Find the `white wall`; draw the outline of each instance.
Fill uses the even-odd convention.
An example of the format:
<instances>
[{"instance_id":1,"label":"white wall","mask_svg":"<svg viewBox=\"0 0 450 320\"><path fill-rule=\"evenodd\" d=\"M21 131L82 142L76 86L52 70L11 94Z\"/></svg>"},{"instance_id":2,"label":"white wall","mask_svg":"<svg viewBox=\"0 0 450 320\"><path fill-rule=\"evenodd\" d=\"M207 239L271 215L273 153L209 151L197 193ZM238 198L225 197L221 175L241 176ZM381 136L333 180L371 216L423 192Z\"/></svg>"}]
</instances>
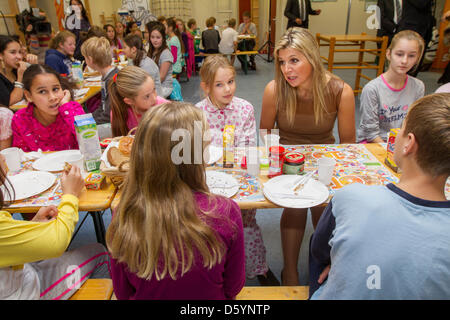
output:
<instances>
[{"instance_id":1,"label":"white wall","mask_svg":"<svg viewBox=\"0 0 450 320\"><path fill-rule=\"evenodd\" d=\"M309 30L314 34L318 33L325 34L333 34L338 35L346 33L346 28L348 9L348 0L336 0L338 1L320 2L313 2L312 7L314 10L321 9L321 14L317 16L309 16ZM376 35L376 29L369 29L367 26L367 20L373 13L365 13L365 1L357 1L353 0L351 3L351 10L349 20L349 25L348 34L360 34L364 32L370 35ZM283 16L287 0L282 0L277 2L277 22L276 39L279 39L286 30L287 22L287 18ZM347 61L356 59L356 54L351 54L341 53L335 56L335 61ZM321 47L321 54L328 57L328 47ZM375 44L368 44L366 48L376 48ZM369 59L369 54L364 56Z\"/></svg>"}]
</instances>

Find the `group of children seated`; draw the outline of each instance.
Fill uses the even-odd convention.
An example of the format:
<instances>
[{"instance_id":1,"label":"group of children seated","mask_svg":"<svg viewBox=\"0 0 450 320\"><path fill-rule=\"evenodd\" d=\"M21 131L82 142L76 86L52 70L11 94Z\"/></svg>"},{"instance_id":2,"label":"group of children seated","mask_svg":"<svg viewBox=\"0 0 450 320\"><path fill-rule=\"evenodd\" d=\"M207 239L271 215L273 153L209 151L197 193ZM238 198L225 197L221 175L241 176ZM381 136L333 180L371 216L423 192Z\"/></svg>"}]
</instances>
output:
<instances>
[{"instance_id":1,"label":"group of children seated","mask_svg":"<svg viewBox=\"0 0 450 320\"><path fill-rule=\"evenodd\" d=\"M117 299L232 299L240 292L247 278L269 279L272 275L265 258L266 250L255 218L256 210L240 210L235 201L210 194L205 177L205 163L177 164L170 160L174 146L173 133L184 128L191 150L195 150L196 123L202 123L202 138L207 130L212 140L203 142L202 151L210 144L221 147L224 126L231 123L235 126L235 147L257 146L257 138L254 108L250 102L236 96L236 71L228 59L217 54L206 58L199 72L204 99L195 104L171 101L172 74L181 71L184 45L177 35L177 19L169 19L165 22L151 22L146 27L147 50L139 32L131 26L129 34L122 39L95 34L83 40L79 48L87 67L100 73L102 78L101 104L89 111L74 100L69 78L69 60L76 53L77 40L73 32L61 31L53 40L45 64L27 64L21 43L9 37L0 36L0 59L4 66L0 73L0 91L5 107L0 108L2 147L14 146L26 151L56 151L78 148L73 121L76 115L91 111L98 124L111 124L112 136L123 136L137 127L130 160L130 169L122 191L121 199L107 232L107 249L100 245L85 247L64 253L78 219L78 197L84 184L77 166L62 174L61 183L64 195L58 208L50 207L42 208L31 221L14 220L7 211L0 211L0 262L0 281L9 285L0 288L0 298L25 299L67 299L75 292L76 286L64 287L75 274L68 266L79 266L82 281L108 264ZM320 219L310 247L311 298L448 298L450 294L448 283L450 260L447 249L450 244L448 235L450 206L443 193L445 182L450 173L450 101L449 94L441 93L424 97L423 82L405 74L419 61L424 45L412 34L403 34L394 39L388 52L390 64L387 72L368 85L361 97L362 118L358 133L358 142L385 142L386 130L394 126L402 128L396 141L395 162L403 170L399 184L385 187L350 186L336 193ZM295 88L297 79L304 74L291 72L299 59L280 55L278 61L284 81ZM120 70L112 64L114 46L122 48L130 64ZM368 285L364 276L371 270L379 271L382 282ZM29 105L14 114L7 108L25 97ZM0 154L0 182L8 183L4 159ZM416 53L406 61L396 53L400 51ZM418 256L417 264L402 264L410 255ZM222 34L223 38L236 38L230 30ZM0 208L4 208L4 195L0 192ZM419 283L416 274L428 274ZM106 32L112 35L112 26L105 26ZM58 244L54 247L47 246L49 240ZM357 265L359 272L347 272ZM376 256L377 266L370 262ZM251 26L244 26L250 34ZM297 34L308 32L297 29Z\"/></svg>"}]
</instances>

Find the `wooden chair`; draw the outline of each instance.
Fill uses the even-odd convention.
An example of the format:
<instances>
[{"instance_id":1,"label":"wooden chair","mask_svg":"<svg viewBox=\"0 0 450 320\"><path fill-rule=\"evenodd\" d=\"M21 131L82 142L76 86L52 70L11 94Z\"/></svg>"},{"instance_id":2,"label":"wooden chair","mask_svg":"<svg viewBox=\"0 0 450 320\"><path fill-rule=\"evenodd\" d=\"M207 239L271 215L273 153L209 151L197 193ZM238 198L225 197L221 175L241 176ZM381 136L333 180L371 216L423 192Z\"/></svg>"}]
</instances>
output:
<instances>
[{"instance_id":1,"label":"wooden chair","mask_svg":"<svg viewBox=\"0 0 450 320\"><path fill-rule=\"evenodd\" d=\"M112 296L113 292L113 285L111 279L88 279L80 288L69 300L110 300Z\"/></svg>"},{"instance_id":2,"label":"wooden chair","mask_svg":"<svg viewBox=\"0 0 450 320\"><path fill-rule=\"evenodd\" d=\"M247 286L242 289L240 293L236 296L236 300L307 300L309 295L309 287L307 286Z\"/></svg>"}]
</instances>

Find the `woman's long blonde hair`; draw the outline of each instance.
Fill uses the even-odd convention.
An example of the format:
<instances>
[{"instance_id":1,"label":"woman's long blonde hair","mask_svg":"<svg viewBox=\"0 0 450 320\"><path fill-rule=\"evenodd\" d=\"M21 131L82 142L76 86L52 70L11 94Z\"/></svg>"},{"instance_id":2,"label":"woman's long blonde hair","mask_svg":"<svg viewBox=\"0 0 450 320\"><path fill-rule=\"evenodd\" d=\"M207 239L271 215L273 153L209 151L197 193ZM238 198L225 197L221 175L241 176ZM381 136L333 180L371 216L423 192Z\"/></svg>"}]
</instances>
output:
<instances>
[{"instance_id":1,"label":"woman's long blonde hair","mask_svg":"<svg viewBox=\"0 0 450 320\"><path fill-rule=\"evenodd\" d=\"M209 193L206 182L205 161L176 164L172 158L172 149L180 143L171 138L175 130L180 129L188 134L192 160L194 159L195 125L202 124L202 135L209 127L201 110L190 104L179 102L170 102L150 109L143 118L138 128L132 148L129 173L125 183L120 203L106 234L107 245L112 257L127 265L130 271L149 281L153 275L159 280L169 276L174 280L191 269L195 258L194 249L201 256L204 267L211 268L224 259L225 247L221 239L206 222L212 219L219 219L207 211L200 214L194 198L194 192ZM203 151L208 144L202 140L195 143L201 143Z\"/></svg>"},{"instance_id":2,"label":"woman's long blonde hair","mask_svg":"<svg viewBox=\"0 0 450 320\"><path fill-rule=\"evenodd\" d=\"M297 88L291 87L283 75L278 57L280 50L291 48L299 51L305 57L312 67L312 89L314 105L314 116L316 124L322 121L323 116L327 109L325 99L327 91L327 75L334 77L324 67L321 58L318 44L313 35L306 29L298 27L294 27L288 29L278 42L275 48L274 54L275 58L275 79L277 96L276 105L278 111L281 108L285 108L287 115L287 119L291 126L294 124L295 116L298 105L298 92Z\"/></svg>"}]
</instances>

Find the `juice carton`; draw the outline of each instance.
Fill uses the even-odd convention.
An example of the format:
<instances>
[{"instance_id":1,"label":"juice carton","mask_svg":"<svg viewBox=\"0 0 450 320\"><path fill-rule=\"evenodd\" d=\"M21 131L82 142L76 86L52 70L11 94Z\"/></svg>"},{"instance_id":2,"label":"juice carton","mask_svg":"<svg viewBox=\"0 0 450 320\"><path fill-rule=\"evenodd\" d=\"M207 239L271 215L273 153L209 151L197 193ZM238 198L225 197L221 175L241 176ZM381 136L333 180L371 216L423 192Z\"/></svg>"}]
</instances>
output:
<instances>
[{"instance_id":1,"label":"juice carton","mask_svg":"<svg viewBox=\"0 0 450 320\"><path fill-rule=\"evenodd\" d=\"M80 61L74 61L72 64L72 80L76 85L79 89L83 86L83 82L84 80L82 66Z\"/></svg>"},{"instance_id":2,"label":"juice carton","mask_svg":"<svg viewBox=\"0 0 450 320\"><path fill-rule=\"evenodd\" d=\"M394 172L399 172L399 167L395 164L394 159L394 153L395 143L396 137L400 129L401 128L394 128L396 129L391 129L388 136L387 149L387 154L385 160L385 164L391 168Z\"/></svg>"},{"instance_id":3,"label":"juice carton","mask_svg":"<svg viewBox=\"0 0 450 320\"><path fill-rule=\"evenodd\" d=\"M224 168L233 168L234 162L234 138L235 126L233 125L226 125L223 132L223 164Z\"/></svg>"},{"instance_id":4,"label":"juice carton","mask_svg":"<svg viewBox=\"0 0 450 320\"><path fill-rule=\"evenodd\" d=\"M86 114L75 116L74 122L79 148L84 157L84 163L86 171L90 171L99 170L101 161L100 159L102 155L101 150L97 127L96 123L91 113Z\"/></svg>"}]
</instances>

